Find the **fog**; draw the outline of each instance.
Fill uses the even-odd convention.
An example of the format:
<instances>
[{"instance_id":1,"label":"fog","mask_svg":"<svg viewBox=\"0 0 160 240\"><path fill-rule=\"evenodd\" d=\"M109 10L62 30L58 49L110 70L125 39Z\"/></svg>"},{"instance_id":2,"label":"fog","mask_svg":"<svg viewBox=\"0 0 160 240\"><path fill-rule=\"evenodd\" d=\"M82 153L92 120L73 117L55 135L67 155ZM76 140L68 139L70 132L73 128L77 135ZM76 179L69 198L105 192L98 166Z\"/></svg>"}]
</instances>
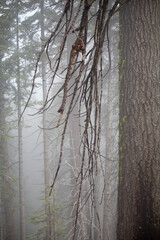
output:
<instances>
[{"instance_id":1,"label":"fog","mask_svg":"<svg viewBox=\"0 0 160 240\"><path fill-rule=\"evenodd\" d=\"M2 161L1 174L2 172L0 222L1 239L15 239L19 240L30 239L61 239L103 239L104 221L108 220L107 229L108 239L115 239L116 215L117 183L118 120L118 102L117 71L118 52L117 48L118 40L118 17L110 29L110 49L105 46L103 58L108 63L103 66L97 64L97 71L106 73L108 68L110 72L98 80L94 92L90 91L90 87L83 88L85 75L89 73L92 60L90 53L95 43L92 37L92 30L88 37L89 43L86 49L71 29L63 48L64 31L63 26L60 34L54 36L53 32L65 6L55 1L55 5L48 1L39 1L35 2L29 1L4 1L1 5L1 19L2 31L1 43L3 49L0 61L3 83L1 83L1 129L2 133L1 144L6 147L1 149ZM78 61L86 64L84 73L79 72ZM66 98L64 83L66 76L70 77ZM93 18L90 23L89 30L95 27L95 19ZM76 44L79 44L80 51L76 59ZM74 27L76 27L82 15L82 8ZM98 3L92 5L92 11L97 11ZM80 84L74 87L78 75L80 79ZM77 12L79 1L75 1L74 6ZM78 65L76 70L72 68L73 63ZM56 39L50 43L51 34ZM98 104L94 99L97 94ZM111 169L106 174L106 168ZM5 34L8 39L5 43ZM107 208L108 214L104 214ZM9 182L5 179L10 178ZM85 51L89 52L88 56Z\"/></svg>"}]
</instances>

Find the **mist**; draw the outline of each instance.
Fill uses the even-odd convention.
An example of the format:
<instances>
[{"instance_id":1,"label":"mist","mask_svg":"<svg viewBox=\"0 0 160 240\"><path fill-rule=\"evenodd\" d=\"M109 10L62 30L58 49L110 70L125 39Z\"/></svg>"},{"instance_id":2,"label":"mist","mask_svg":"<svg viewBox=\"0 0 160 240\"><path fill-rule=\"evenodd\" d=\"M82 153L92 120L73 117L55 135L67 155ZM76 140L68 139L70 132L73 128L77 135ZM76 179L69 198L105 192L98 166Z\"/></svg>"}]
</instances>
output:
<instances>
[{"instance_id":1,"label":"mist","mask_svg":"<svg viewBox=\"0 0 160 240\"><path fill-rule=\"evenodd\" d=\"M140 240L159 240L160 234L159 167L159 145L160 141L159 130L159 27L159 1L138 1L119 1L115 0L103 1L92 0L84 1L17 0L11 1L6 0L0 2L0 152L0 240L30 240L34 239L55 240Z\"/></svg>"}]
</instances>

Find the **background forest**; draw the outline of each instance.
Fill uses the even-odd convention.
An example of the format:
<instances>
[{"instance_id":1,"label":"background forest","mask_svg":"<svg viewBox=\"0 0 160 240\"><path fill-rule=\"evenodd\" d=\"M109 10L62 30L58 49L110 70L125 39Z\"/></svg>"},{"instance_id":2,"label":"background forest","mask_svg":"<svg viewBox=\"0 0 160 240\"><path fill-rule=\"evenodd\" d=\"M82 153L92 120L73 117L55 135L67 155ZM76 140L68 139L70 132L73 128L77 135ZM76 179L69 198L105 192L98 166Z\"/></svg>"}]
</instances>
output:
<instances>
[{"instance_id":1,"label":"background forest","mask_svg":"<svg viewBox=\"0 0 160 240\"><path fill-rule=\"evenodd\" d=\"M79 0L0 0L0 7L0 240L29 240L33 239L72 240L84 239L89 240L158 240L160 236L160 149L159 109L160 97L159 91L160 7L160 0Z\"/></svg>"}]
</instances>

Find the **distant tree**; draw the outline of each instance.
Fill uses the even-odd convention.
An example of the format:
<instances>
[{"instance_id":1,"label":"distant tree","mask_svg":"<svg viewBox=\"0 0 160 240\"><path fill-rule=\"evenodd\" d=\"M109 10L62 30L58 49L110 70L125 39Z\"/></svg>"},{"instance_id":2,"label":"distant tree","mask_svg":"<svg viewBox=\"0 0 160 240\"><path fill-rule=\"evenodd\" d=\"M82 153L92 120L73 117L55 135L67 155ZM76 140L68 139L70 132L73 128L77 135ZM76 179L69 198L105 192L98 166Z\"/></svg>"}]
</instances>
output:
<instances>
[{"instance_id":1,"label":"distant tree","mask_svg":"<svg viewBox=\"0 0 160 240\"><path fill-rule=\"evenodd\" d=\"M21 83L20 66L20 35L19 30L20 26L19 15L19 7L20 1L18 0L16 2L15 8L16 32L16 78L17 85L18 101L17 99L18 110L17 115L18 113L17 119L19 120L18 127L18 150L19 170L19 207L20 227L20 239L25 240L26 238L26 232L25 227L26 229L25 222L25 212L24 193L24 176L23 172L24 168L23 161L23 148L22 129L23 129L21 116L22 100L22 96L21 87L22 87Z\"/></svg>"},{"instance_id":2,"label":"distant tree","mask_svg":"<svg viewBox=\"0 0 160 240\"><path fill-rule=\"evenodd\" d=\"M20 119L21 113L21 108L23 104L25 92L28 86L27 78L29 77L29 73L24 72L24 69L28 69L33 70L28 67L29 63L29 53L27 56L24 46L22 47L21 41L25 38L25 44L26 42L24 31L21 23L20 14L27 12L25 5L22 1L17 0L10 2L4 0L5 4L2 10L7 13L9 17L5 19L5 25L10 18L10 25L8 31L5 36L10 36L6 40L5 45L3 42L3 48L6 44L8 47L5 52L2 71L5 72L7 84L4 88L4 93L0 96L10 96L8 99L10 103L9 104L13 109L10 108L8 112L8 119L12 119L16 123L13 128L18 128L18 143L17 141L18 149L19 173L19 202L20 222L19 220L20 228L20 238L25 240L25 221L24 198L24 194L23 171L23 155L22 132L22 127L23 129L22 119ZM9 88L11 94L7 94ZM19 125L17 120L17 119L19 119ZM10 126L12 130L13 126Z\"/></svg>"},{"instance_id":3,"label":"distant tree","mask_svg":"<svg viewBox=\"0 0 160 240\"><path fill-rule=\"evenodd\" d=\"M58 112L59 116L55 128L62 129L59 156L57 166L54 172L54 177L50 192L51 193L63 164L66 160L66 156L64 153L64 145L67 133L69 122L74 123L71 127L75 130L72 134L73 146L79 141L79 149L74 150L75 156L79 153L77 161L79 158L75 181L74 198L76 198L74 210L75 216L75 221L70 233L69 239L77 239L81 237L83 233L79 231L77 236L77 230L80 226L83 230L83 222L79 221L81 213L86 208L86 203L90 203L89 208L91 219L85 219L90 227L91 238L92 236L92 227L95 227L93 218L95 214L99 222L98 212L96 209L96 203L95 199L96 191L96 184L95 177L99 169L99 165L102 169L101 142L101 116L102 106L103 86L104 80L111 67L111 60L109 40L109 23L113 15L121 9L128 1L122 4L117 0L109 7L109 1L101 1L89 0L83 1L67 0L60 12L59 19L54 25L53 29L50 29L51 33L44 44L42 49L37 59L33 80L32 87L28 100L24 109L24 112L31 98L34 89L36 76L38 71L38 68L45 51L52 76L50 80L48 86L46 98L42 107L38 113L42 113L50 108L57 97L61 98L61 103L55 107L54 112ZM70 34L74 34L74 41L68 53L69 57L68 63L64 65L64 60L66 57L66 49ZM71 117L76 113L80 121L80 132L77 128L77 125ZM63 1L57 1L49 7L57 10L62 5ZM107 52L105 48L105 54L107 54L107 64L103 54L105 42L107 45ZM56 45L56 54L53 54L53 50ZM54 87L58 82L58 90ZM108 69L104 68L105 63Z\"/></svg>"},{"instance_id":4,"label":"distant tree","mask_svg":"<svg viewBox=\"0 0 160 240\"><path fill-rule=\"evenodd\" d=\"M15 240L15 234L13 212L13 204L12 200L13 196L12 177L9 170L9 163L10 165L8 154L8 148L9 132L12 127L9 120L12 111L11 106L11 99L9 98L9 94L11 90L11 86L8 78L9 68L7 64L7 59L8 49L10 45L11 41L11 34L10 30L12 25L12 15L10 15L10 4L7 0L0 3L0 21L1 25L0 32L0 239L8 239Z\"/></svg>"},{"instance_id":5,"label":"distant tree","mask_svg":"<svg viewBox=\"0 0 160 240\"><path fill-rule=\"evenodd\" d=\"M117 216L117 197L118 163L118 105L118 71L117 67L118 61L118 51L119 31L118 33L119 17L117 13L112 19L110 25L110 47L112 62L112 68L108 75L106 76L107 80L107 98L105 102L105 107L104 105L106 116L105 124L106 134L106 157L104 165L105 174L104 179L104 198L103 221L103 239L112 240L116 240Z\"/></svg>"},{"instance_id":6,"label":"distant tree","mask_svg":"<svg viewBox=\"0 0 160 240\"><path fill-rule=\"evenodd\" d=\"M120 12L120 19L119 68L119 91L120 96L119 103L119 170L118 201L118 223L117 240L158 240L160 237L160 149L160 121L159 114L160 92L159 74L160 34L160 26L159 17L160 1L156 0L139 1L135 0L128 3Z\"/></svg>"},{"instance_id":7,"label":"distant tree","mask_svg":"<svg viewBox=\"0 0 160 240\"><path fill-rule=\"evenodd\" d=\"M51 1L43 1L45 0L37 1L31 1L33 0L27 2L25 6L29 11L29 9L34 12L28 16L26 15L24 20L21 23L24 29L27 32L28 44L30 43L30 47L25 43L24 49L29 51L29 56L31 56L31 51L36 53L40 52L43 46L48 35L49 29L53 26L53 22L56 22L57 12L51 10L48 6L52 5ZM44 111L42 115L42 121L43 143L43 149L44 171L44 201L45 205L43 205L41 211L45 211L45 222L43 218L43 232L41 231L45 238L46 239L50 239L52 234L54 236L53 223L53 216L51 219L50 208L52 204L52 199L48 196L49 191L50 175L50 162L49 136L47 128L48 128L49 122L48 112ZM47 93L47 78L48 64L46 60L47 58L46 54L44 53L41 59L40 65L38 67L38 77L39 77L38 81L42 80L40 84L41 84L42 88L42 101L45 106L45 102ZM29 60L28 53L26 55L27 62ZM32 56L32 62L34 59ZM23 34L25 37L25 32Z\"/></svg>"},{"instance_id":8,"label":"distant tree","mask_svg":"<svg viewBox=\"0 0 160 240\"><path fill-rule=\"evenodd\" d=\"M47 130L48 124L47 117L47 113L45 110L43 113L43 146L44 166L44 174L45 200L45 204L46 228L45 239L51 239L51 232L52 228L51 223L51 216L50 203L49 194L50 174L49 150ZM42 78L43 98L43 104L45 104L45 101L47 92L46 73L46 59L44 55L41 60L41 70ZM45 5L44 4L44 0L41 0L40 5L40 11L41 15L40 16L40 20L41 40L41 46L43 46L43 44L45 36L45 26L44 17L45 17L44 13L44 9Z\"/></svg>"}]
</instances>

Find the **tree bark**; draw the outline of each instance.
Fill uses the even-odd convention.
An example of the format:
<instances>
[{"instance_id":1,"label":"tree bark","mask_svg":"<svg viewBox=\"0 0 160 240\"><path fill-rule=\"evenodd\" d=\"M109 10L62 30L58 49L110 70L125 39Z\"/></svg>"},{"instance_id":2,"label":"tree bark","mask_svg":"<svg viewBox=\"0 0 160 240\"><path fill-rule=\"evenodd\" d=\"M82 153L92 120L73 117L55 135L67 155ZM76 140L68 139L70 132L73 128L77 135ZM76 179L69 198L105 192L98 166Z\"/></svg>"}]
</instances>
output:
<instances>
[{"instance_id":1,"label":"tree bark","mask_svg":"<svg viewBox=\"0 0 160 240\"><path fill-rule=\"evenodd\" d=\"M159 18L160 0L135 0L129 2L120 12L120 37L119 52L120 56L119 63L119 92L120 96L119 107L119 161L118 214L118 225L117 240L156 240L160 239L160 158L159 99L159 29Z\"/></svg>"}]
</instances>

